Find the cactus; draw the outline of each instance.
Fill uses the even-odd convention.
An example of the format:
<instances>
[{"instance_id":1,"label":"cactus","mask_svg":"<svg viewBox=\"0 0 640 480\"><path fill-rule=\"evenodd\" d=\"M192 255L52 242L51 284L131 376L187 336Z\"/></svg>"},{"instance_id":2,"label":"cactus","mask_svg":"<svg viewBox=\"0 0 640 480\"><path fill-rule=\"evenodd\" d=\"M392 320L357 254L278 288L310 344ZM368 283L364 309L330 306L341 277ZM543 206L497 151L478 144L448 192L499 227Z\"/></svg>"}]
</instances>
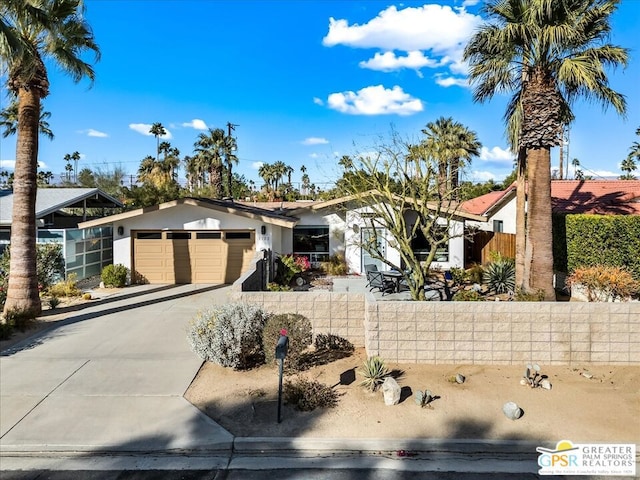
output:
<instances>
[{"instance_id":1,"label":"cactus","mask_svg":"<svg viewBox=\"0 0 640 480\"><path fill-rule=\"evenodd\" d=\"M543 379L546 379L546 377L540 373L540 366L535 363L533 364L528 364L526 369L524 373L523 380L520 382L524 385L528 385L532 388L536 388L540 386ZM547 381L548 386L550 390L550 385Z\"/></svg>"},{"instance_id":2,"label":"cactus","mask_svg":"<svg viewBox=\"0 0 640 480\"><path fill-rule=\"evenodd\" d=\"M425 389L423 393L423 391L418 391L415 396L415 402L422 408L429 405L434 399L434 396L430 390Z\"/></svg>"}]
</instances>

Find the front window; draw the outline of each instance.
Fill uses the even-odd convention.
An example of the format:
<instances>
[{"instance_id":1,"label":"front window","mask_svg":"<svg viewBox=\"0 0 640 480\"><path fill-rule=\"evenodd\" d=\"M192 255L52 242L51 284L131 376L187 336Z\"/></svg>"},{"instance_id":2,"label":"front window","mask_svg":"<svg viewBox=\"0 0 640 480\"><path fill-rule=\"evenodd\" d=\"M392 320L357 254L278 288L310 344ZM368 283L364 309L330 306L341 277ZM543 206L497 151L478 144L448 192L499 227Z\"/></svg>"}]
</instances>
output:
<instances>
[{"instance_id":1,"label":"front window","mask_svg":"<svg viewBox=\"0 0 640 480\"><path fill-rule=\"evenodd\" d=\"M293 253L296 255L306 256L313 265L319 262L328 261L329 255L329 226L319 226L317 227L295 227L293 233Z\"/></svg>"},{"instance_id":2,"label":"front window","mask_svg":"<svg viewBox=\"0 0 640 480\"><path fill-rule=\"evenodd\" d=\"M425 261L429 255L431 247L421 230L418 230L413 238L411 242L411 247L414 254L419 261ZM436 262L449 262L449 242L444 243L439 245L433 260ZM441 229L443 236L446 232L446 227L442 226Z\"/></svg>"}]
</instances>

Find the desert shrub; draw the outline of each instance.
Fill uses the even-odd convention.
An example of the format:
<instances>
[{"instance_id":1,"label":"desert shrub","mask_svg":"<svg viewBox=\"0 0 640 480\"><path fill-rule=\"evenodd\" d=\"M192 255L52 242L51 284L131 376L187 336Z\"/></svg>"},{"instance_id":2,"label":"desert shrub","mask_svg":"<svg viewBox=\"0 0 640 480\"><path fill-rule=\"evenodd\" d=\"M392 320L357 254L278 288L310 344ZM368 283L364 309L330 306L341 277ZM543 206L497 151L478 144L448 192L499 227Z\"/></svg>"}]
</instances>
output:
<instances>
[{"instance_id":1,"label":"desert shrub","mask_svg":"<svg viewBox=\"0 0 640 480\"><path fill-rule=\"evenodd\" d=\"M359 384L371 391L375 391L384 381L385 377L389 376L389 372L385 365L384 360L376 356L368 358L357 372L363 377L363 381Z\"/></svg>"},{"instance_id":2,"label":"desert shrub","mask_svg":"<svg viewBox=\"0 0 640 480\"><path fill-rule=\"evenodd\" d=\"M289 340L287 359L288 365L296 368L298 360L303 351L307 349L312 343L312 325L308 318L299 314L290 313L270 315L267 319L263 330L262 343L266 363L271 363L275 361L275 347L280 335L281 330L285 330Z\"/></svg>"},{"instance_id":3,"label":"desert shrub","mask_svg":"<svg viewBox=\"0 0 640 480\"><path fill-rule=\"evenodd\" d=\"M450 270L451 276L452 276L452 280L455 285L460 285L464 283L466 281L467 275L464 269L456 267L452 267Z\"/></svg>"},{"instance_id":4,"label":"desert shrub","mask_svg":"<svg viewBox=\"0 0 640 480\"><path fill-rule=\"evenodd\" d=\"M283 396L285 404L291 405L296 409L302 411L311 411L317 408L330 408L336 406L338 402L338 396L336 391L331 387L316 381L311 381L303 378L299 378L294 381L286 381L283 387Z\"/></svg>"},{"instance_id":5,"label":"desert shrub","mask_svg":"<svg viewBox=\"0 0 640 480\"><path fill-rule=\"evenodd\" d=\"M544 290L540 289L535 292L527 292L520 288L517 288L515 294L514 300L522 302L540 302L544 300L545 294Z\"/></svg>"},{"instance_id":6,"label":"desert shrub","mask_svg":"<svg viewBox=\"0 0 640 480\"><path fill-rule=\"evenodd\" d=\"M484 269L481 264L476 264L469 268L466 272L466 278L469 282L474 283L481 283L483 278Z\"/></svg>"},{"instance_id":7,"label":"desert shrub","mask_svg":"<svg viewBox=\"0 0 640 480\"><path fill-rule=\"evenodd\" d=\"M619 267L599 265L597 266L577 268L572 275L567 278L567 285L581 285L585 290L589 302L599 301L616 300L624 300L637 295L640 293L640 283L635 281L631 275L626 269Z\"/></svg>"},{"instance_id":8,"label":"desert shrub","mask_svg":"<svg viewBox=\"0 0 640 480\"><path fill-rule=\"evenodd\" d=\"M121 288L125 286L127 281L127 278L129 274L129 269L125 266L121 264L117 264L115 265L111 264L104 267L101 273L101 279L105 286L110 287Z\"/></svg>"},{"instance_id":9,"label":"desert shrub","mask_svg":"<svg viewBox=\"0 0 640 480\"><path fill-rule=\"evenodd\" d=\"M331 334L317 334L314 341L314 346L317 351L335 350L338 351L349 352L354 351L354 347L352 343L348 340L344 338L337 335Z\"/></svg>"},{"instance_id":10,"label":"desert shrub","mask_svg":"<svg viewBox=\"0 0 640 480\"><path fill-rule=\"evenodd\" d=\"M515 289L515 263L513 259L505 258L501 257L488 265L484 271L483 276L484 283L488 285L489 289L498 293L502 293L513 292Z\"/></svg>"},{"instance_id":11,"label":"desert shrub","mask_svg":"<svg viewBox=\"0 0 640 480\"><path fill-rule=\"evenodd\" d=\"M484 301L483 296L478 292L474 290L460 290L454 294L452 298L453 301Z\"/></svg>"},{"instance_id":12,"label":"desert shrub","mask_svg":"<svg viewBox=\"0 0 640 480\"><path fill-rule=\"evenodd\" d=\"M343 254L335 254L330 256L328 262L321 262L321 268L324 273L328 275L341 276L345 276L348 272L348 267L345 258Z\"/></svg>"},{"instance_id":13,"label":"desert shrub","mask_svg":"<svg viewBox=\"0 0 640 480\"><path fill-rule=\"evenodd\" d=\"M67 280L61 281L51 286L47 290L47 294L53 297L76 297L82 295L82 291L77 287L77 275L73 273L69 275Z\"/></svg>"},{"instance_id":14,"label":"desert shrub","mask_svg":"<svg viewBox=\"0 0 640 480\"><path fill-rule=\"evenodd\" d=\"M278 257L276 270L277 272L275 281L281 285L289 285L296 274L301 273L310 269L310 263L307 257L290 254Z\"/></svg>"},{"instance_id":15,"label":"desert shrub","mask_svg":"<svg viewBox=\"0 0 640 480\"><path fill-rule=\"evenodd\" d=\"M215 306L198 314L190 323L187 334L188 341L193 351L204 360L213 362L222 366L243 369L251 367L260 363L264 360L262 349L262 335L266 317L265 313L258 307L254 305L237 303Z\"/></svg>"},{"instance_id":16,"label":"desert shrub","mask_svg":"<svg viewBox=\"0 0 640 480\"><path fill-rule=\"evenodd\" d=\"M267 290L270 291L290 291L291 287L287 285L281 285L275 282L269 282L267 285Z\"/></svg>"},{"instance_id":17,"label":"desert shrub","mask_svg":"<svg viewBox=\"0 0 640 480\"><path fill-rule=\"evenodd\" d=\"M14 331L14 326L8 323L0 323L0 340L5 340L9 339L12 335Z\"/></svg>"}]
</instances>

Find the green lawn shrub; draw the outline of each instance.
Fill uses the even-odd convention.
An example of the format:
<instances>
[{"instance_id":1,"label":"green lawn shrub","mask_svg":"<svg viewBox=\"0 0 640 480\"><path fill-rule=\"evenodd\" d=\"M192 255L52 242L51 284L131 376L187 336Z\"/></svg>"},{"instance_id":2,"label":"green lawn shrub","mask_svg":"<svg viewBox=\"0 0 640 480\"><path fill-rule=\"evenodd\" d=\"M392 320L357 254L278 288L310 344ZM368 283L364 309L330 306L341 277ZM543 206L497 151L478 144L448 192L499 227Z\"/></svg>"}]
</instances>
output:
<instances>
[{"instance_id":1,"label":"green lawn shrub","mask_svg":"<svg viewBox=\"0 0 640 480\"><path fill-rule=\"evenodd\" d=\"M129 269L125 266L121 264L112 264L104 267L101 273L101 279L105 286L108 287L121 288L125 286L129 275Z\"/></svg>"},{"instance_id":2,"label":"green lawn shrub","mask_svg":"<svg viewBox=\"0 0 640 480\"><path fill-rule=\"evenodd\" d=\"M634 215L595 215L578 214L567 215L563 218L554 217L554 265L557 270L572 273L578 268L599 265L626 268L635 280L640 280L640 226L640 216Z\"/></svg>"}]
</instances>

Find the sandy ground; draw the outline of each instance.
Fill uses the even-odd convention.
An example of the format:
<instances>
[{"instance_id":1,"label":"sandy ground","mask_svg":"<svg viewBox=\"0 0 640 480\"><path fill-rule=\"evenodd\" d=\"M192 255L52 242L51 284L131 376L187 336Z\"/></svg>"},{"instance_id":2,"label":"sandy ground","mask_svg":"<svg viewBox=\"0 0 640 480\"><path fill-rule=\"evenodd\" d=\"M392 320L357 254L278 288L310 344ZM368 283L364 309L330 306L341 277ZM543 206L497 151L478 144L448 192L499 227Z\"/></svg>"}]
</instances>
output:
<instances>
[{"instance_id":1,"label":"sandy ground","mask_svg":"<svg viewBox=\"0 0 640 480\"><path fill-rule=\"evenodd\" d=\"M490 366L387 364L388 368L405 372L398 380L403 392L400 403L393 406L386 406L381 392L370 393L358 384L363 380L357 372L366 357L364 350L359 348L350 356L309 370L299 374L334 387L340 396L337 407L301 413L288 406L283 406L281 423L277 423L278 368L266 366L247 371L236 371L205 362L185 395L190 402L237 436L287 436L341 438L444 438L511 439L552 442L566 439L578 443L633 442L640 445L640 367L592 366L582 368L562 366L540 368L552 384L552 390L532 389L519 383L526 366ZM414 402L415 391L429 389L438 397L428 408L422 408ZM506 401L514 401L523 409L524 415L516 421L507 419L501 410ZM463 384L450 383L449 377L459 372L467 378ZM285 374L285 382L294 378L295 374ZM592 374L592 378L586 378L583 373Z\"/></svg>"}]
</instances>

